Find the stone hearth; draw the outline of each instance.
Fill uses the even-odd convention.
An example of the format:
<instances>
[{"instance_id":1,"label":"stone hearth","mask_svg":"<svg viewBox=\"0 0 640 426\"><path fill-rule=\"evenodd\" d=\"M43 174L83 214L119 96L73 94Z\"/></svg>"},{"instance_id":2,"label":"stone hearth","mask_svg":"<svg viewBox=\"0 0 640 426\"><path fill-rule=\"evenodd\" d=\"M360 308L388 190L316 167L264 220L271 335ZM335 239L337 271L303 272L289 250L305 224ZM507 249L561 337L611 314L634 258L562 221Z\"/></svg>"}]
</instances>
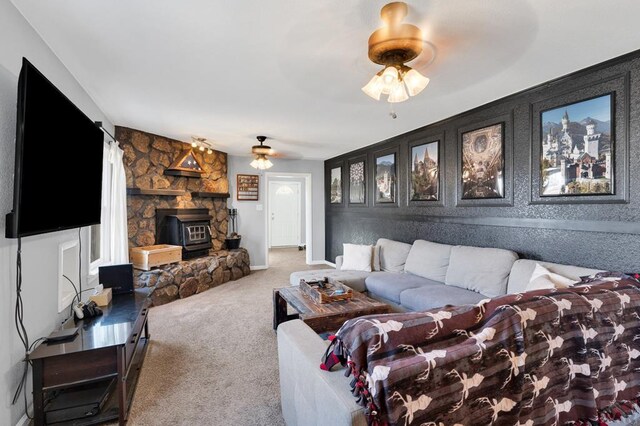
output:
<instances>
[{"instance_id":1,"label":"stone hearth","mask_svg":"<svg viewBox=\"0 0 640 426\"><path fill-rule=\"evenodd\" d=\"M180 262L176 264L165 265L150 271L135 270L134 277L134 283L136 287L146 287L151 290L150 295L154 306L160 305L191 296L222 284L231 280L236 280L250 274L250 261L247 249L241 248L237 250L229 250L213 251L207 256Z\"/></svg>"}]
</instances>

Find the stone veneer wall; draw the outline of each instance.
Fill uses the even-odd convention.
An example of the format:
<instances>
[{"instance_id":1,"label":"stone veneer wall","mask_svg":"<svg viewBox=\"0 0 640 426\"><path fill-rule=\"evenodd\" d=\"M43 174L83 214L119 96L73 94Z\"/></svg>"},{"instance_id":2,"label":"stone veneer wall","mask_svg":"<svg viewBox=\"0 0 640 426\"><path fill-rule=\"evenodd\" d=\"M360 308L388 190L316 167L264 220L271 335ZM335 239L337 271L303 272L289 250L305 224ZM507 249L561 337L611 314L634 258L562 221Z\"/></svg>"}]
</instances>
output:
<instances>
[{"instance_id":1,"label":"stone veneer wall","mask_svg":"<svg viewBox=\"0 0 640 426\"><path fill-rule=\"evenodd\" d=\"M211 222L213 250L219 250L223 248L228 226L227 200L222 198L191 198L191 191L226 193L230 191L227 176L227 153L214 151L212 155L195 151L195 156L201 163L205 171L201 178L166 176L162 173L182 154L190 149L190 145L179 141L137 130L124 127L116 126L116 137L124 151L124 161L128 188L155 189L172 189L190 191L183 196L127 195L129 247L143 246L155 244L155 208L208 208L213 218Z\"/></svg>"}]
</instances>

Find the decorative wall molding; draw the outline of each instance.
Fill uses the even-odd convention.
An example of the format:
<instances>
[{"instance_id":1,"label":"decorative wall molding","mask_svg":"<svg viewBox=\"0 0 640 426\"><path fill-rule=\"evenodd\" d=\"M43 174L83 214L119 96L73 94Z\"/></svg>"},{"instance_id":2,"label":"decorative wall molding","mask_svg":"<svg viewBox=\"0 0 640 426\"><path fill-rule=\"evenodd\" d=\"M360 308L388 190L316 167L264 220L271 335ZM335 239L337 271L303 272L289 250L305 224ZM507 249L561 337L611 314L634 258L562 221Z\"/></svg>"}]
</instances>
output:
<instances>
[{"instance_id":1,"label":"decorative wall molding","mask_svg":"<svg viewBox=\"0 0 640 426\"><path fill-rule=\"evenodd\" d=\"M426 222L452 224L501 227L544 229L574 231L640 235L640 223L636 222L610 221L566 220L502 217L480 217L446 216L410 214L403 214L395 213L386 217L376 214L361 211L356 213L340 212L332 212L331 216L347 216L346 220L351 216L361 219L368 219L373 220L386 219L404 221Z\"/></svg>"}]
</instances>

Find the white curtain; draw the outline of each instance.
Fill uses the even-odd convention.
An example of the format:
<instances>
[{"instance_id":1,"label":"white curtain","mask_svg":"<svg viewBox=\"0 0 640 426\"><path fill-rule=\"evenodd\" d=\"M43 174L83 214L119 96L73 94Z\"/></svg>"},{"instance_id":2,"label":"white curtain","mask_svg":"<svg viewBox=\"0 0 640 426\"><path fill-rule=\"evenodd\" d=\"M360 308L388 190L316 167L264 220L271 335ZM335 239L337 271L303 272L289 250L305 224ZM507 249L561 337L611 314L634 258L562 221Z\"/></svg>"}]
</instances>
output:
<instances>
[{"instance_id":1,"label":"white curtain","mask_svg":"<svg viewBox=\"0 0 640 426\"><path fill-rule=\"evenodd\" d=\"M126 177L123 159L124 152L114 140L110 147L109 160L111 164L111 185L110 192L111 198L110 219L111 231L109 235L110 241L110 259L113 264L129 263L128 242L127 209L126 188Z\"/></svg>"}]
</instances>

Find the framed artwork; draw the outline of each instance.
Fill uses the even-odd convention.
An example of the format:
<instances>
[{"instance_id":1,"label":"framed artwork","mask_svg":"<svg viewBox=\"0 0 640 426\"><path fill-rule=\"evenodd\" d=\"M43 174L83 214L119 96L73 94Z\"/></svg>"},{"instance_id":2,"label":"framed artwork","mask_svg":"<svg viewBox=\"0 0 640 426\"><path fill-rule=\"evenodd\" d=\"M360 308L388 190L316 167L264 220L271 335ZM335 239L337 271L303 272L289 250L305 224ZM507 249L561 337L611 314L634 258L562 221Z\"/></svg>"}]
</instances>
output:
<instances>
[{"instance_id":1,"label":"framed artwork","mask_svg":"<svg viewBox=\"0 0 640 426\"><path fill-rule=\"evenodd\" d=\"M504 171L505 163L504 123L498 123L462 133L461 148L461 174L459 178L461 182L461 199L501 199L505 197L505 175Z\"/></svg>"},{"instance_id":2,"label":"framed artwork","mask_svg":"<svg viewBox=\"0 0 640 426\"><path fill-rule=\"evenodd\" d=\"M410 147L410 156L411 160L410 165L409 201L440 201L440 140L436 140L431 142L416 144Z\"/></svg>"},{"instance_id":3,"label":"framed artwork","mask_svg":"<svg viewBox=\"0 0 640 426\"><path fill-rule=\"evenodd\" d=\"M366 162L364 158L360 159L349 161L349 204L362 205L366 204Z\"/></svg>"},{"instance_id":4,"label":"framed artwork","mask_svg":"<svg viewBox=\"0 0 640 426\"><path fill-rule=\"evenodd\" d=\"M331 168L330 173L330 204L342 204L342 166Z\"/></svg>"},{"instance_id":5,"label":"framed artwork","mask_svg":"<svg viewBox=\"0 0 640 426\"><path fill-rule=\"evenodd\" d=\"M539 144L540 152L540 172L539 193L541 197L600 195L614 195L614 123L614 96L612 92L601 96L595 97L541 111Z\"/></svg>"},{"instance_id":6,"label":"framed artwork","mask_svg":"<svg viewBox=\"0 0 640 426\"><path fill-rule=\"evenodd\" d=\"M238 201L259 201L259 175L255 175L237 174L237 195L236 197Z\"/></svg>"},{"instance_id":7,"label":"framed artwork","mask_svg":"<svg viewBox=\"0 0 640 426\"><path fill-rule=\"evenodd\" d=\"M625 72L591 84L545 98L531 104L530 204L578 204L627 203L630 198L630 110L629 103L631 83L630 73Z\"/></svg>"},{"instance_id":8,"label":"framed artwork","mask_svg":"<svg viewBox=\"0 0 640 426\"><path fill-rule=\"evenodd\" d=\"M396 199L397 185L396 160L396 153L390 153L375 157L375 203L395 203Z\"/></svg>"}]
</instances>

